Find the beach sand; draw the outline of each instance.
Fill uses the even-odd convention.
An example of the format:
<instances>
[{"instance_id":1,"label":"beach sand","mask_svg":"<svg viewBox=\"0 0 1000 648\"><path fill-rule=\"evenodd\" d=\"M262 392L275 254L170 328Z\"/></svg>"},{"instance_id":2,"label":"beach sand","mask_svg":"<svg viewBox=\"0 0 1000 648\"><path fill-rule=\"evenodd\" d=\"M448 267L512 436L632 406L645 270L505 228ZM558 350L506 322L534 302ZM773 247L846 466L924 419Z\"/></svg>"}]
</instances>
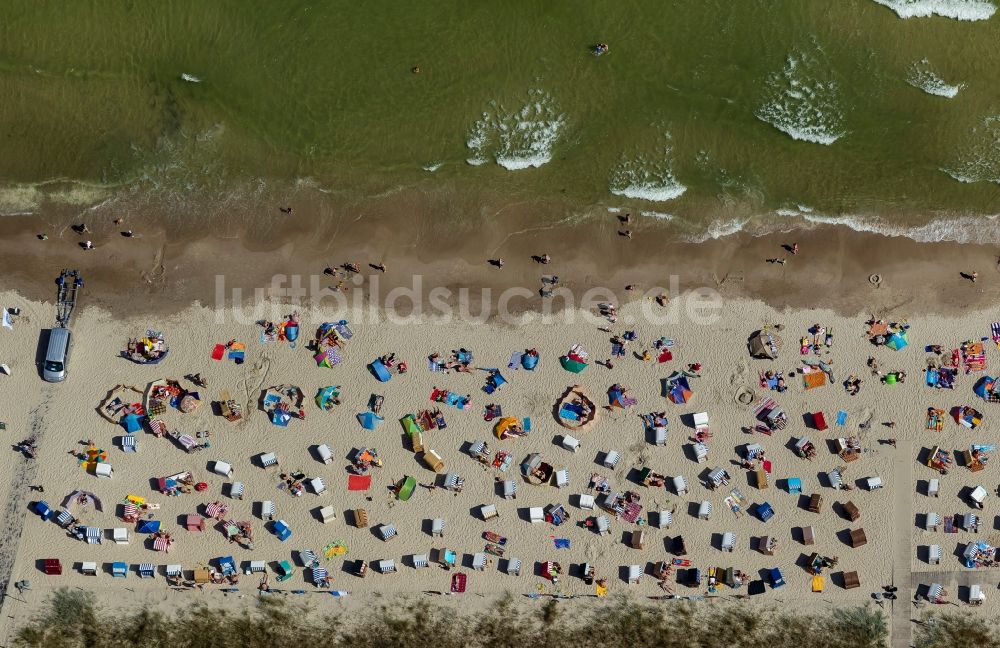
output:
<instances>
[{"instance_id":1,"label":"beach sand","mask_svg":"<svg viewBox=\"0 0 1000 648\"><path fill-rule=\"evenodd\" d=\"M656 596L664 594L648 571L637 586L621 579L623 567L668 559L666 538L683 535L692 567L736 567L759 581L771 567L780 568L787 585L749 600L811 609L867 603L885 584L900 587L895 612L910 618L910 599L921 583L959 584L968 572L954 554L973 538L998 544L992 463L980 474L957 467L941 479L941 498L929 500L917 484L938 475L918 462L921 449L937 444L954 452L989 438L994 407L973 397L976 374L960 377L953 391L934 390L922 385L927 343L952 348L967 339L988 336L994 315L980 310L939 316L903 304L878 316L910 323L910 346L901 352L872 346L865 337L867 310L845 316L824 308L777 310L757 300L726 298L717 322L652 324L640 312L651 304L640 300L622 308L614 333L635 329L638 338L611 370L594 363L578 376L561 369L558 358L580 343L594 361L610 356L609 336L591 314L571 310L549 322L470 323L462 320L398 323L364 312L301 310L302 332L296 349L282 342L258 343L260 328L223 311L195 305L172 312L119 314L94 306L78 309L73 326L75 341L68 380L54 385L41 382L34 364L40 329L52 326L55 307L7 291L0 305L22 308L13 330L2 330L3 358L13 375L0 377L3 417L11 443L33 435L40 442L36 460L11 451L0 456L0 466L10 477L0 485L5 506L0 561L8 592L5 637L57 587L84 588L111 606L146 602L165 609L219 592L168 594L162 571L150 580L82 576L74 568L79 562L181 564L187 571L221 556L274 563L340 540L350 548L346 557L323 560L335 589L348 591L357 607L378 597L448 590L451 574L436 565L417 571L404 558L444 546L457 552L472 596L533 593L592 594L575 571L580 563L591 562L613 595ZM144 387L159 379L199 372L208 380L199 410L187 415L173 409L162 417L170 427L190 434L209 429L212 448L188 455L167 438L140 433L138 454L125 454L112 443L123 431L99 416L95 408L116 384ZM104 512L73 510L80 522L107 530L128 526L116 518L117 505L130 493L162 505L156 516L177 540L170 554L152 552L145 536L131 532L129 545L87 545L26 509L39 498L58 508L67 494L79 487L102 499ZM426 432L423 442L466 480L462 493L418 487L409 502L396 501L389 488L407 474L426 484L436 477L411 451L398 419L434 405L428 397L435 386L472 396L467 411L441 405L448 429ZM612 520L610 535L600 536L576 524L599 511L581 510L576 504L593 471L605 475L615 491L639 492L644 513L674 508L674 525L664 530ZM765 392L758 385L759 369L800 369L798 342L816 322L834 330L834 344L820 356L832 362L838 382L806 392L796 375L785 393ZM601 407L613 383L622 383L638 400L631 409L600 410L595 424L577 435L582 445L576 454L562 448L552 405L568 386L578 384ZM253 521L255 537L253 552L229 543L217 527L187 533L178 519L215 499L229 503L233 519ZM980 483L990 490L980 534L927 532L917 526L926 511L949 515L970 510L959 490ZM319 368L304 345L320 322L349 318L354 335L343 350L344 363L332 369ZM262 388L284 383L299 385L306 397L306 417L283 428L273 426L258 406ZM835 437L857 434L864 421L862 458L847 465L845 482L854 485L878 475L886 486L878 490L833 491L820 475L845 464L827 445ZM428 372L426 356L462 347L474 352L474 367L499 367L509 382L489 397L482 392L488 374ZM770 503L777 514L765 524L750 514L737 517L723 504L730 487L712 491L701 482L707 468L725 467L751 504ZM735 400L742 388L773 397L789 416L788 427L769 436L741 431L754 422L750 407ZM514 455L505 477L520 481L516 500L505 500L497 493L495 470L480 465L462 449L476 439ZM163 331L172 351L160 366L139 366L117 356L128 338L150 329ZM925 408L972 404L986 413L984 424L974 433L947 420L943 433L924 431ZM482 573L468 568L473 553L483 551L487 529L508 537L506 552L525 563L520 577L501 573L495 557ZM376 447L385 467L375 468L369 492L347 491L347 456L356 447ZM522 483L517 466L532 451L570 474L567 488ZM505 415L532 418L533 430L526 438L497 441L481 412L489 402L501 404ZM776 322L784 325L782 355L775 362L749 358L745 344L752 331ZM694 398L676 406L661 396L661 378L692 363L702 363L702 377L690 379ZM769 489L757 490L752 475L733 464L747 443L761 443L773 465ZM186 470L210 486L206 492L167 498L156 493L151 479ZM88 438L107 451L115 477L102 480L83 471L74 455ZM707 411L712 435L707 463L691 459L687 415ZM281 471L296 469L325 481L327 492L296 497L279 488ZM635 470L647 466L669 477L686 476L690 493L679 497L668 488L646 488L631 481ZM812 552L840 558L822 593L812 594L804 561ZM408 373L379 384L365 366L392 351L409 364ZM269 533L254 503L270 500L294 533L285 543ZM671 425L666 446L649 444L639 414L665 411ZM572 519L559 527L526 521L526 508L565 504ZM244 405L244 420L229 424L208 406L225 389ZM356 419L373 393L384 394L383 423L376 431L363 430ZM670 363L645 362L632 356L663 335L675 341ZM245 364L209 359L213 345L234 339L248 344ZM398 573L357 578L349 572L352 561L396 560ZM340 385L343 402L334 412L321 412L311 400L319 387ZM505 369L512 352L537 347L542 358L535 371ZM864 363L873 354L884 371L906 371L906 384L879 385ZM571 569L555 587L538 575L539 563L551 560ZM798 458L790 447L803 434L813 439L819 453L813 461ZM941 565L927 565L919 547L932 542L943 546ZM37 561L58 557L65 566L63 576L43 576ZM839 383L852 373L866 379L859 396L850 397ZM829 430L807 430L804 413L824 411ZM846 545L844 532L863 527L869 542L858 549ZM856 503L862 517L853 523L838 515L836 503ZM766 556L755 549L764 534L778 538L776 555ZM348 512L367 508L372 528L354 528ZM265 451L278 454L279 468L261 469L253 460ZM278 587L313 590L299 566L293 578ZM846 591L838 574L857 570L862 587ZM243 500L229 500L226 483L238 480L247 486ZM373 531L380 524L395 524L399 535L385 543ZM321 464L310 450L320 443L332 448L333 462ZM232 480L209 472L216 459L233 464ZM805 501L815 492L825 499L822 514L806 511ZM729 530L737 535L733 553L719 550L720 535ZM614 471L598 464L608 449L623 456ZM446 518L444 538L429 536L429 519ZM501 517L483 522L477 514L483 504L495 504ZM240 594L252 600L258 575L241 579ZM816 545L801 545L798 527L814 526ZM971 579L995 590L995 573L978 571ZM783 479L801 478L803 496L786 493ZM314 511L329 504L337 518L323 525ZM644 550L625 544L638 529L646 530ZM705 587L673 585L677 595L705 594ZM707 522L693 514L701 500L713 503ZM33 590L18 596L11 583L30 578ZM988 593L985 610L995 611L999 598ZM988 342L988 363L998 362L998 350ZM840 410L848 413L845 427L833 424ZM555 549L556 537L570 540L569 549ZM898 440L895 448L877 442L891 436ZM335 605L333 597L322 597L314 605ZM678 308L692 296L673 296Z\"/></svg>"}]
</instances>

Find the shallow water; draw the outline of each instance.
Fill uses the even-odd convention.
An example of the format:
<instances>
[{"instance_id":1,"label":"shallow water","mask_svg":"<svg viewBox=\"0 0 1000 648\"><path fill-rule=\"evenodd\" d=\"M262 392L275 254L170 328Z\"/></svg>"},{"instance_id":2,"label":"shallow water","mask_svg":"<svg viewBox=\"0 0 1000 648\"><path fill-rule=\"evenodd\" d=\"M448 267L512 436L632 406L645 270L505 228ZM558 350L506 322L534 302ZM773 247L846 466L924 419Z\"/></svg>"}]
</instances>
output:
<instances>
[{"instance_id":1,"label":"shallow water","mask_svg":"<svg viewBox=\"0 0 1000 648\"><path fill-rule=\"evenodd\" d=\"M294 2L46 3L10 1L0 9L0 182L0 212L34 210L51 193L88 205L129 186L171 200L229 200L233 191L311 178L319 186L350 193L398 185L483 186L524 198L556 195L571 201L669 213L701 235L731 231L732 225L807 206L816 219L850 217L905 231L935 221L1000 212L1000 153L993 119L1000 114L999 20L982 0L740 0L708 0L527 3L503 0L487 3ZM610 52L597 58L587 50L598 41L610 44ZM54 178L80 182L40 186L36 183Z\"/></svg>"}]
</instances>

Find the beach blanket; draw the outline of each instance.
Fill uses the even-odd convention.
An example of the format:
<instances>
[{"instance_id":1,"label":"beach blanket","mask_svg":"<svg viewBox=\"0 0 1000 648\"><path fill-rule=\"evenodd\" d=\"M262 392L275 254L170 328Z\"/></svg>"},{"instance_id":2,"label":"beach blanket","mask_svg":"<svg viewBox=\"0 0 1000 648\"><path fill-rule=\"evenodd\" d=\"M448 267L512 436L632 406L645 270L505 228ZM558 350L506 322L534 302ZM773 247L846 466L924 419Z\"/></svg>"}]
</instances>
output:
<instances>
[{"instance_id":1,"label":"beach blanket","mask_svg":"<svg viewBox=\"0 0 1000 648\"><path fill-rule=\"evenodd\" d=\"M366 491L370 488L371 482L371 475L349 475L348 480L348 491Z\"/></svg>"},{"instance_id":2,"label":"beach blanket","mask_svg":"<svg viewBox=\"0 0 1000 648\"><path fill-rule=\"evenodd\" d=\"M221 360L225 353L225 345L221 344L216 344L213 349L210 357L214 360Z\"/></svg>"},{"instance_id":3,"label":"beach blanket","mask_svg":"<svg viewBox=\"0 0 1000 648\"><path fill-rule=\"evenodd\" d=\"M517 370L520 368L523 356L523 352L513 352L511 356L507 366L512 369Z\"/></svg>"},{"instance_id":4,"label":"beach blanket","mask_svg":"<svg viewBox=\"0 0 1000 648\"><path fill-rule=\"evenodd\" d=\"M345 340L350 340L353 336L353 332L348 326L347 320L341 320L340 322L336 323L333 327L341 337Z\"/></svg>"},{"instance_id":5,"label":"beach blanket","mask_svg":"<svg viewBox=\"0 0 1000 648\"><path fill-rule=\"evenodd\" d=\"M635 523L642 511L642 506L637 502L629 502L622 514L622 519L631 523Z\"/></svg>"},{"instance_id":6,"label":"beach blanket","mask_svg":"<svg viewBox=\"0 0 1000 648\"><path fill-rule=\"evenodd\" d=\"M554 543L555 549L571 549L571 543L570 539L564 538L554 538Z\"/></svg>"}]
</instances>

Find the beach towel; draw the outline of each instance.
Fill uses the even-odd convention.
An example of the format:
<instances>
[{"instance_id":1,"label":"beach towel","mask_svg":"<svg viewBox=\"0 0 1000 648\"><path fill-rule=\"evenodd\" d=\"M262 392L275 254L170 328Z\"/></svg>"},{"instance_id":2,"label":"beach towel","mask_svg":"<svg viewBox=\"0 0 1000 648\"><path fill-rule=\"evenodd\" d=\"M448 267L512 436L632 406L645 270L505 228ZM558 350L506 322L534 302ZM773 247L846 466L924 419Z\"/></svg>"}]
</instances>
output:
<instances>
[{"instance_id":1,"label":"beach towel","mask_svg":"<svg viewBox=\"0 0 1000 648\"><path fill-rule=\"evenodd\" d=\"M443 370L443 365L429 358L428 361L428 367L429 371L434 372L439 372Z\"/></svg>"},{"instance_id":2,"label":"beach towel","mask_svg":"<svg viewBox=\"0 0 1000 648\"><path fill-rule=\"evenodd\" d=\"M371 482L371 475L349 475L348 480L348 491L366 491L370 488Z\"/></svg>"},{"instance_id":3,"label":"beach towel","mask_svg":"<svg viewBox=\"0 0 1000 648\"><path fill-rule=\"evenodd\" d=\"M522 352L513 352L508 363L508 368L515 370L519 369L521 365L523 354Z\"/></svg>"},{"instance_id":4,"label":"beach towel","mask_svg":"<svg viewBox=\"0 0 1000 648\"><path fill-rule=\"evenodd\" d=\"M846 411L839 411L837 415L836 424L839 426L844 426L846 423L848 415Z\"/></svg>"},{"instance_id":5,"label":"beach towel","mask_svg":"<svg viewBox=\"0 0 1000 648\"><path fill-rule=\"evenodd\" d=\"M570 539L564 538L554 538L554 545L555 549L571 549L571 543Z\"/></svg>"},{"instance_id":6,"label":"beach towel","mask_svg":"<svg viewBox=\"0 0 1000 648\"><path fill-rule=\"evenodd\" d=\"M341 337L345 340L350 340L353 336L353 332L348 326L347 320L342 320L337 323L333 327Z\"/></svg>"},{"instance_id":7,"label":"beach towel","mask_svg":"<svg viewBox=\"0 0 1000 648\"><path fill-rule=\"evenodd\" d=\"M211 358L214 360L221 360L225 353L225 345L221 344L216 344L211 354Z\"/></svg>"}]
</instances>

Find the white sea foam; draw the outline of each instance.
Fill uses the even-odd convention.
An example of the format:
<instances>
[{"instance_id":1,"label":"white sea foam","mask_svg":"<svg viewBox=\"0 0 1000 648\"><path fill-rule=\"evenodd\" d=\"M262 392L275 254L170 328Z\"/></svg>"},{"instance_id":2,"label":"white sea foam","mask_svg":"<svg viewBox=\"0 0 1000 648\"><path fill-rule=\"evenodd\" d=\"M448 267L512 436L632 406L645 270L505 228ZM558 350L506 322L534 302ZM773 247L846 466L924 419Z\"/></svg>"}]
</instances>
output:
<instances>
[{"instance_id":1,"label":"white sea foam","mask_svg":"<svg viewBox=\"0 0 1000 648\"><path fill-rule=\"evenodd\" d=\"M616 214L621 212L622 210L621 208L617 207L608 207L607 209L608 213Z\"/></svg>"},{"instance_id":2,"label":"white sea foam","mask_svg":"<svg viewBox=\"0 0 1000 648\"><path fill-rule=\"evenodd\" d=\"M922 59L911 66L906 79L909 84L931 95L949 98L954 98L966 86L963 84L951 85L942 80L930 67L928 59Z\"/></svg>"},{"instance_id":3,"label":"white sea foam","mask_svg":"<svg viewBox=\"0 0 1000 648\"><path fill-rule=\"evenodd\" d=\"M436 163L422 167L422 169L428 172L432 173L440 169L443 165L443 163Z\"/></svg>"},{"instance_id":4,"label":"white sea foam","mask_svg":"<svg viewBox=\"0 0 1000 648\"><path fill-rule=\"evenodd\" d=\"M767 90L764 102L754 113L758 118L797 140L827 145L831 145L845 134L839 96L839 90L822 51L817 46L811 53L797 52L789 55L781 72L772 74L767 81Z\"/></svg>"},{"instance_id":5,"label":"white sea foam","mask_svg":"<svg viewBox=\"0 0 1000 648\"><path fill-rule=\"evenodd\" d=\"M905 225L887 222L879 218L847 215L841 216L806 215L805 220L816 224L837 225L845 226L859 232L873 233L894 237L903 237L925 243L948 241L963 243L1000 244L1000 215L992 215L962 216L934 219L926 223L918 225Z\"/></svg>"},{"instance_id":6,"label":"white sea foam","mask_svg":"<svg viewBox=\"0 0 1000 648\"><path fill-rule=\"evenodd\" d=\"M802 212L791 209L781 209L773 212L782 218L779 222L765 217L749 217L714 220L705 230L684 235L684 239L697 244L738 234L745 231L754 236L763 236L779 232L787 232L798 227L823 226L842 226L858 232L910 239L921 243L948 242L983 244L1000 244L1000 214L980 215L960 215L936 218L921 224L908 225L874 216L858 215L827 215L814 212Z\"/></svg>"},{"instance_id":7,"label":"white sea foam","mask_svg":"<svg viewBox=\"0 0 1000 648\"><path fill-rule=\"evenodd\" d=\"M687 187L679 182L674 174L671 140L669 133L665 133L662 140L653 156L641 152L631 156L625 156L611 171L609 182L611 194L654 202L661 202L675 199L685 193Z\"/></svg>"},{"instance_id":8,"label":"white sea foam","mask_svg":"<svg viewBox=\"0 0 1000 648\"><path fill-rule=\"evenodd\" d=\"M519 109L512 111L497 102L491 103L489 110L483 112L480 118L473 123L466 138L466 146L474 153L466 160L470 165L477 166L485 164L491 157L499 165L509 170L518 170L539 167L551 161L553 148L566 124L565 115L561 114L551 96L542 90L535 89L528 92L528 96Z\"/></svg>"},{"instance_id":9,"label":"white sea foam","mask_svg":"<svg viewBox=\"0 0 1000 648\"><path fill-rule=\"evenodd\" d=\"M946 167L940 169L959 182L967 183L988 182L1000 184L1000 115L987 117L978 125L972 129L968 143L956 162Z\"/></svg>"},{"instance_id":10,"label":"white sea foam","mask_svg":"<svg viewBox=\"0 0 1000 648\"><path fill-rule=\"evenodd\" d=\"M640 212L642 216L656 219L664 221L670 221L675 219L675 215L663 212L649 211Z\"/></svg>"},{"instance_id":11,"label":"white sea foam","mask_svg":"<svg viewBox=\"0 0 1000 648\"><path fill-rule=\"evenodd\" d=\"M714 240L734 235L742 231L750 221L750 218L731 218L733 219L718 220L714 221L703 231L697 234L686 236L687 240L694 243L702 243L710 240Z\"/></svg>"},{"instance_id":12,"label":"white sea foam","mask_svg":"<svg viewBox=\"0 0 1000 648\"><path fill-rule=\"evenodd\" d=\"M180 76L182 80L193 83L201 83L201 79L192 75L184 73Z\"/></svg>"},{"instance_id":13,"label":"white sea foam","mask_svg":"<svg viewBox=\"0 0 1000 648\"><path fill-rule=\"evenodd\" d=\"M873 0L877 3L893 10L900 18L929 17L935 15L943 17L966 21L980 21L989 19L996 12L996 6L991 2L984 0Z\"/></svg>"}]
</instances>

